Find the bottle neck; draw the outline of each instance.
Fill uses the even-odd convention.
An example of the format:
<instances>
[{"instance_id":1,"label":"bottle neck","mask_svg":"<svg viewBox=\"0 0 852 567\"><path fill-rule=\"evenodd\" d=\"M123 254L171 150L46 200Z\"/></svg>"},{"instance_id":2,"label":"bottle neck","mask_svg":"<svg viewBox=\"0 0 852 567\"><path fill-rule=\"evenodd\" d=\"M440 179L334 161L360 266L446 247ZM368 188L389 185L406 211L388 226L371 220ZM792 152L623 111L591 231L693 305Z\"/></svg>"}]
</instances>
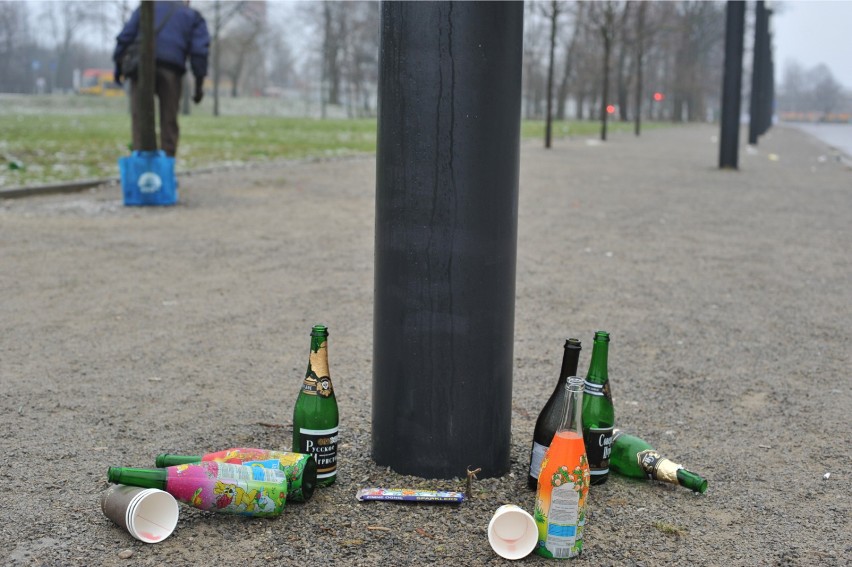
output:
<instances>
[{"instance_id":1,"label":"bottle neck","mask_svg":"<svg viewBox=\"0 0 852 567\"><path fill-rule=\"evenodd\" d=\"M699 493L703 494L707 489L708 484L706 480L699 475L682 468L677 471L677 477L680 485Z\"/></svg>"},{"instance_id":2,"label":"bottle neck","mask_svg":"<svg viewBox=\"0 0 852 567\"><path fill-rule=\"evenodd\" d=\"M604 384L608 379L608 372L607 368L608 360L609 335L603 332L597 332L595 337L590 365L586 380L592 383L599 384Z\"/></svg>"},{"instance_id":3,"label":"bottle neck","mask_svg":"<svg viewBox=\"0 0 852 567\"><path fill-rule=\"evenodd\" d=\"M579 377L573 376L568 378L565 387L566 396L563 408L561 421L556 433L563 432L573 432L582 437L582 400L584 385L583 379Z\"/></svg>"},{"instance_id":4,"label":"bottle neck","mask_svg":"<svg viewBox=\"0 0 852 567\"><path fill-rule=\"evenodd\" d=\"M156 467L165 467L183 464L193 464L202 462L203 457L199 455L185 455L161 454L156 457Z\"/></svg>"},{"instance_id":5,"label":"bottle neck","mask_svg":"<svg viewBox=\"0 0 852 567\"><path fill-rule=\"evenodd\" d=\"M311 345L309 357L309 362L306 374L306 378L313 378L317 379L330 376L328 366L327 341L328 334L325 327L317 325L313 329L311 336Z\"/></svg>"},{"instance_id":6,"label":"bottle neck","mask_svg":"<svg viewBox=\"0 0 852 567\"><path fill-rule=\"evenodd\" d=\"M565 341L562 363L559 378L560 384L563 384L565 380L569 377L577 375L577 370L580 352L582 347L578 339L570 338Z\"/></svg>"},{"instance_id":7,"label":"bottle neck","mask_svg":"<svg viewBox=\"0 0 852 567\"><path fill-rule=\"evenodd\" d=\"M145 469L137 468L109 467L108 472L108 481L112 483L164 490L166 489L167 473L166 469Z\"/></svg>"}]
</instances>

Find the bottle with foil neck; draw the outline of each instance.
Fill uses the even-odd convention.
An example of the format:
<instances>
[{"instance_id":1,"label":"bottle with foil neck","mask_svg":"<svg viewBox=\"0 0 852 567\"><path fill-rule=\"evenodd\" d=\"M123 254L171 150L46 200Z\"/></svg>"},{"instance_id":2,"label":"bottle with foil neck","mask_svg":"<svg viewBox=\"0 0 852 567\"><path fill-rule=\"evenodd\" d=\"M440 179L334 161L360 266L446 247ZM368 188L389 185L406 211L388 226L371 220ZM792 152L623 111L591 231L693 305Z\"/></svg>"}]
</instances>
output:
<instances>
[{"instance_id":1,"label":"bottle with foil neck","mask_svg":"<svg viewBox=\"0 0 852 567\"><path fill-rule=\"evenodd\" d=\"M682 486L699 493L704 493L707 489L708 484L706 480L697 474L687 470L681 465L661 456L652 446L642 439L625 433L619 429L615 429L613 434L612 451L610 465L614 471L625 476L636 478L644 478L666 482Z\"/></svg>"},{"instance_id":2,"label":"bottle with foil neck","mask_svg":"<svg viewBox=\"0 0 852 567\"><path fill-rule=\"evenodd\" d=\"M534 516L538 529L539 540L534 552L543 557L565 559L576 557L582 552L586 504L590 480L590 475L582 435L582 404L584 381L578 377L569 377L566 386L566 401L563 407L562 420L542 462L537 487Z\"/></svg>"},{"instance_id":3,"label":"bottle with foil neck","mask_svg":"<svg viewBox=\"0 0 852 567\"><path fill-rule=\"evenodd\" d=\"M286 475L277 470L215 462L202 462L195 464L185 464L155 469L108 467L108 480L112 483L159 489L170 493L179 501L199 509L214 512L263 517L271 517L280 515L285 506L288 487Z\"/></svg>"},{"instance_id":4,"label":"bottle with foil neck","mask_svg":"<svg viewBox=\"0 0 852 567\"><path fill-rule=\"evenodd\" d=\"M339 417L336 399L329 371L327 346L328 328L323 325L315 325L312 330L309 360L305 377L294 407L293 418L293 451L312 455L317 465L317 486L328 486L335 482L337 471L337 457Z\"/></svg>"},{"instance_id":5,"label":"bottle with foil neck","mask_svg":"<svg viewBox=\"0 0 852 567\"><path fill-rule=\"evenodd\" d=\"M608 353L610 338L607 331L597 331L595 334L590 366L585 382L585 389L583 399L583 433L591 474L591 485L603 484L608 478L613 426L615 417L608 375Z\"/></svg>"},{"instance_id":6,"label":"bottle with foil neck","mask_svg":"<svg viewBox=\"0 0 852 567\"><path fill-rule=\"evenodd\" d=\"M528 487L534 491L536 488L542 460L561 422L563 407L567 396L566 389L568 377L576 375L581 348L581 342L575 338L570 338L565 341L561 368L555 388L538 416L535 426L530 456L530 464L528 472Z\"/></svg>"}]
</instances>

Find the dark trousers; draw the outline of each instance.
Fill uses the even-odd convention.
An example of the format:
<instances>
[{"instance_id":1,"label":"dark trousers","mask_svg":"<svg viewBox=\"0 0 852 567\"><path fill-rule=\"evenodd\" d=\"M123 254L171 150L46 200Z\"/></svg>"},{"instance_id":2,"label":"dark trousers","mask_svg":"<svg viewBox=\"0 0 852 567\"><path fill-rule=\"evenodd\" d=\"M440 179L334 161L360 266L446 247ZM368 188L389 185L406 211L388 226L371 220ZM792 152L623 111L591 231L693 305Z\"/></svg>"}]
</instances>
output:
<instances>
[{"instance_id":1,"label":"dark trousers","mask_svg":"<svg viewBox=\"0 0 852 567\"><path fill-rule=\"evenodd\" d=\"M155 93L158 100L159 112L160 144L163 151L169 156L175 157L178 144L179 135L178 114L181 98L183 76L176 71L162 67L158 65L155 72ZM132 133L134 150L141 150L141 138L136 98L137 94L136 81L131 79Z\"/></svg>"}]
</instances>

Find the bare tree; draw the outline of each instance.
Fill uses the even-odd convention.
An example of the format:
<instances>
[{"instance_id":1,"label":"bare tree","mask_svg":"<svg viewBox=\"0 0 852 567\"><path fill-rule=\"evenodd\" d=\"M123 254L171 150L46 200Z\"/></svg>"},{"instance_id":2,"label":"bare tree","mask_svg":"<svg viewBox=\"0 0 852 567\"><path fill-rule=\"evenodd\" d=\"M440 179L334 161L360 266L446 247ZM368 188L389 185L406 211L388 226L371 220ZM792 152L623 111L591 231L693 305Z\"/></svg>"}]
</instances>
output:
<instances>
[{"instance_id":1,"label":"bare tree","mask_svg":"<svg viewBox=\"0 0 852 567\"><path fill-rule=\"evenodd\" d=\"M72 49L79 33L93 17L93 13L87 2L69 0L65 2L55 3L48 3L42 15L55 42L54 48L56 59L52 66L51 81L51 88L72 88L73 65L72 60Z\"/></svg>"},{"instance_id":2,"label":"bare tree","mask_svg":"<svg viewBox=\"0 0 852 567\"><path fill-rule=\"evenodd\" d=\"M606 0L592 4L590 11L590 19L601 39L603 48L602 55L602 84L600 106L601 132L601 141L607 141L607 127L610 81L611 56L616 34L616 22L618 13L622 8L621 3L613 0Z\"/></svg>"},{"instance_id":3,"label":"bare tree","mask_svg":"<svg viewBox=\"0 0 852 567\"><path fill-rule=\"evenodd\" d=\"M640 135L641 129L643 78L643 73L645 41L645 20L647 12L648 2L640 2L637 13L636 22L636 56L634 61L636 77L634 95L634 132L636 136Z\"/></svg>"},{"instance_id":4,"label":"bare tree","mask_svg":"<svg viewBox=\"0 0 852 567\"><path fill-rule=\"evenodd\" d=\"M25 92L29 86L26 75L27 66L31 64L29 59L24 56L28 41L28 28L27 24L28 4L15 2L0 2L0 91L15 92ZM25 66L20 65L23 60Z\"/></svg>"},{"instance_id":5,"label":"bare tree","mask_svg":"<svg viewBox=\"0 0 852 567\"><path fill-rule=\"evenodd\" d=\"M718 70L722 68L721 60L724 35L724 5L696 0L689 0L675 4L675 11L678 21L679 31L675 53L673 95L673 121L693 121L704 118L708 90L721 83L721 77Z\"/></svg>"},{"instance_id":6,"label":"bare tree","mask_svg":"<svg viewBox=\"0 0 852 567\"><path fill-rule=\"evenodd\" d=\"M545 34L546 23L534 3L526 3L525 8L525 24L523 48L523 84L524 116L528 119L542 117L542 105L545 95L545 85L546 79L540 63L544 58L545 47L542 40Z\"/></svg>"},{"instance_id":7,"label":"bare tree","mask_svg":"<svg viewBox=\"0 0 852 567\"><path fill-rule=\"evenodd\" d=\"M812 96L812 108L821 112L825 116L830 114L836 110L843 96L843 87L835 78L827 66L823 64L820 64L808 72L808 82L813 85Z\"/></svg>"},{"instance_id":8,"label":"bare tree","mask_svg":"<svg viewBox=\"0 0 852 567\"><path fill-rule=\"evenodd\" d=\"M347 113L349 117L368 116L373 114L371 103L370 85L376 85L378 80L378 65L380 17L379 2L349 2L347 6L349 15L343 55Z\"/></svg>"},{"instance_id":9,"label":"bare tree","mask_svg":"<svg viewBox=\"0 0 852 567\"><path fill-rule=\"evenodd\" d=\"M620 120L624 122L628 121L628 93L630 78L627 74L627 63L630 58L629 55L634 39L629 34L628 22L631 12L632 2L626 2L624 5L617 23L618 53L616 69L616 97L619 116Z\"/></svg>"},{"instance_id":10,"label":"bare tree","mask_svg":"<svg viewBox=\"0 0 852 567\"><path fill-rule=\"evenodd\" d=\"M214 0L212 7L213 18L206 17L211 32L213 92L213 116L219 116L219 89L222 72L221 64L223 47L222 42L225 27L236 18L242 9L245 2L239 1L232 1Z\"/></svg>"},{"instance_id":11,"label":"bare tree","mask_svg":"<svg viewBox=\"0 0 852 567\"><path fill-rule=\"evenodd\" d=\"M265 37L266 31L266 2L241 2L238 7L236 12L240 17L234 19L225 36L220 39L220 45L221 53L219 61L221 75L231 80L231 97L238 97L241 80L246 72L249 61L255 60L255 64L263 64L257 62L258 57L262 58L262 51L260 47Z\"/></svg>"},{"instance_id":12,"label":"bare tree","mask_svg":"<svg viewBox=\"0 0 852 567\"><path fill-rule=\"evenodd\" d=\"M546 95L545 135L544 146L549 149L551 147L552 127L553 80L555 60L555 51L557 40L557 33L559 16L562 10L562 6L558 0L551 0L549 10L545 9L545 16L548 18L550 27L549 50Z\"/></svg>"},{"instance_id":13,"label":"bare tree","mask_svg":"<svg viewBox=\"0 0 852 567\"><path fill-rule=\"evenodd\" d=\"M570 85L575 73L575 60L578 56L578 47L582 32L582 27L584 23L584 9L586 4L582 2L574 2L573 18L574 23L570 42L568 44L563 63L563 71L559 86L557 90L557 105L556 116L558 120L564 120L565 116L566 104Z\"/></svg>"}]
</instances>

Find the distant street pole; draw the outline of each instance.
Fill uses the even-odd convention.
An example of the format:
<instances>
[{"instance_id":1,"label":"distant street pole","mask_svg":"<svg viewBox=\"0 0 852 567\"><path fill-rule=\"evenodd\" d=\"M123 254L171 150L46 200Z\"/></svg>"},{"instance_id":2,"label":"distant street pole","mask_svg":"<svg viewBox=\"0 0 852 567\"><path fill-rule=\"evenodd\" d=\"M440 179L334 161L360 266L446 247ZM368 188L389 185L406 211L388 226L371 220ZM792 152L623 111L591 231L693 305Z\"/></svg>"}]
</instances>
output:
<instances>
[{"instance_id":1,"label":"distant street pole","mask_svg":"<svg viewBox=\"0 0 852 567\"><path fill-rule=\"evenodd\" d=\"M769 127L766 116L771 115L770 83L771 77L770 65L771 49L769 41L769 16L763 0L758 0L756 4L752 75L750 102L750 111L748 143L755 146L758 141L758 137L766 132Z\"/></svg>"},{"instance_id":2,"label":"distant street pole","mask_svg":"<svg viewBox=\"0 0 852 567\"><path fill-rule=\"evenodd\" d=\"M480 477L501 476L510 470L512 381L523 26L523 2L382 2L381 22L376 204L372 420L372 455L376 463L401 473L430 478L464 477L468 466L482 469Z\"/></svg>"},{"instance_id":3,"label":"distant street pole","mask_svg":"<svg viewBox=\"0 0 852 567\"><path fill-rule=\"evenodd\" d=\"M738 150L740 118L741 92L745 2L740 0L728 0L726 7L726 28L724 74L723 78L719 169L738 169Z\"/></svg>"}]
</instances>

